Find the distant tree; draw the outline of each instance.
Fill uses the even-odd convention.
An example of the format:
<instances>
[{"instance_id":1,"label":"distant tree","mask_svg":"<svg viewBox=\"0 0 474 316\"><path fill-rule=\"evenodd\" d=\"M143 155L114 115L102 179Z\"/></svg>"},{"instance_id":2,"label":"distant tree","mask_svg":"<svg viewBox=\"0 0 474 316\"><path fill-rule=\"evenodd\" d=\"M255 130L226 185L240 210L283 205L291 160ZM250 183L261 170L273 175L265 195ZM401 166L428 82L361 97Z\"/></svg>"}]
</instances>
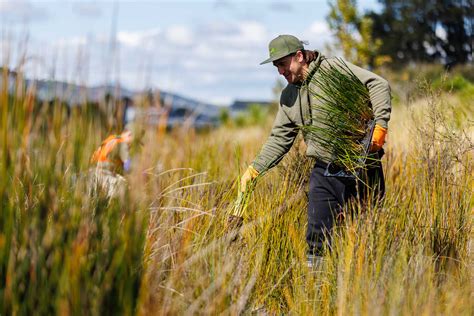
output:
<instances>
[{"instance_id":1,"label":"distant tree","mask_svg":"<svg viewBox=\"0 0 474 316\"><path fill-rule=\"evenodd\" d=\"M446 54L445 62L449 65L453 65L459 63L465 63L469 61L473 61L474 31L474 0L454 1L443 1L437 0L437 16L440 25L446 34L444 38L439 38L438 44L441 46L441 50Z\"/></svg>"},{"instance_id":2,"label":"distant tree","mask_svg":"<svg viewBox=\"0 0 474 316\"><path fill-rule=\"evenodd\" d=\"M460 63L465 63L473 60L474 26L474 0L379 0L382 7L381 13L371 12L368 16L375 22L372 30L374 38L382 40L383 44L380 48L380 53L390 56L396 64L402 64L410 62L443 62L447 67Z\"/></svg>"},{"instance_id":3,"label":"distant tree","mask_svg":"<svg viewBox=\"0 0 474 316\"><path fill-rule=\"evenodd\" d=\"M329 0L330 12L326 19L330 28L338 40L337 47L341 49L345 59L364 67L368 66L372 68L381 64L385 59L379 55L379 51L382 44L382 40L373 38L373 22L370 17L359 14L356 8L357 4L357 0Z\"/></svg>"},{"instance_id":4,"label":"distant tree","mask_svg":"<svg viewBox=\"0 0 474 316\"><path fill-rule=\"evenodd\" d=\"M231 116L230 117L230 112L228 108L221 108L219 112L219 121L224 125L229 123Z\"/></svg>"}]
</instances>

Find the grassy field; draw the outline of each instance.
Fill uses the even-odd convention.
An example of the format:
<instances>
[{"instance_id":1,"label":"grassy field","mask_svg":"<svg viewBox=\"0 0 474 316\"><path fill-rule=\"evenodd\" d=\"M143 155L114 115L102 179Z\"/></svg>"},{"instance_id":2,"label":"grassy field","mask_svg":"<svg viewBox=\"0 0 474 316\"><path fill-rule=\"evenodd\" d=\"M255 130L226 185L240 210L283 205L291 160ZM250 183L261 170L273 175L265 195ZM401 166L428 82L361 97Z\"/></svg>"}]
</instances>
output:
<instances>
[{"instance_id":1,"label":"grassy field","mask_svg":"<svg viewBox=\"0 0 474 316\"><path fill-rule=\"evenodd\" d=\"M334 248L326 253L322 267L313 272L306 267L305 242L307 176L313 163L304 156L304 144L299 140L281 164L260 180L248 203L244 225L239 232L226 230L226 219L237 197L237 177L252 160L269 134L272 120L270 116L258 125L239 127L228 124L215 130L199 133L191 129L178 129L165 133L154 128L146 128L141 143L132 148L133 162L125 191L110 200L105 194L92 194L88 180L89 160L94 149L112 129L82 107L68 113L59 103L49 104L37 101L34 89L24 90L19 79L14 92L9 92L5 84L0 89L0 194L2 198L0 224L0 314L179 314L339 314L431 315L436 314L472 315L474 311L472 156L474 92L469 98L469 87L449 93L435 85L419 84L420 90L411 98L400 98L401 92L397 90L384 161L388 193L382 205L365 207L350 205L348 210L351 214L334 231Z\"/></svg>"}]
</instances>

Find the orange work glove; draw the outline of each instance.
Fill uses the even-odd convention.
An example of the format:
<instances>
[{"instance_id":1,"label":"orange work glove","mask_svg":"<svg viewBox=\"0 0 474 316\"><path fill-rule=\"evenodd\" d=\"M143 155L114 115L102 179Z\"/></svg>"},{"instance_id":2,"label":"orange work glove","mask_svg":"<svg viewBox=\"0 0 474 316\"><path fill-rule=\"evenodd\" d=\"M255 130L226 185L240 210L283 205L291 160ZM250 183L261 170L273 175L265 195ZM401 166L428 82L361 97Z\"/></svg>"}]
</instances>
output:
<instances>
[{"instance_id":1,"label":"orange work glove","mask_svg":"<svg viewBox=\"0 0 474 316\"><path fill-rule=\"evenodd\" d=\"M123 143L130 145L132 139L132 135L131 131L125 131L120 135L111 135L106 138L102 143L100 147L94 152L91 158L91 163L100 162L105 162L109 161L109 154L115 149L118 144Z\"/></svg>"},{"instance_id":2,"label":"orange work glove","mask_svg":"<svg viewBox=\"0 0 474 316\"><path fill-rule=\"evenodd\" d=\"M381 125L376 124L374 130L372 138L372 142L370 150L371 152L375 152L381 149L385 142L385 138L387 133L387 129L380 126Z\"/></svg>"},{"instance_id":3,"label":"orange work glove","mask_svg":"<svg viewBox=\"0 0 474 316\"><path fill-rule=\"evenodd\" d=\"M259 172L251 165L250 165L242 176L240 182L240 190L241 192L245 192L247 187L247 184L256 178L259 174Z\"/></svg>"}]
</instances>

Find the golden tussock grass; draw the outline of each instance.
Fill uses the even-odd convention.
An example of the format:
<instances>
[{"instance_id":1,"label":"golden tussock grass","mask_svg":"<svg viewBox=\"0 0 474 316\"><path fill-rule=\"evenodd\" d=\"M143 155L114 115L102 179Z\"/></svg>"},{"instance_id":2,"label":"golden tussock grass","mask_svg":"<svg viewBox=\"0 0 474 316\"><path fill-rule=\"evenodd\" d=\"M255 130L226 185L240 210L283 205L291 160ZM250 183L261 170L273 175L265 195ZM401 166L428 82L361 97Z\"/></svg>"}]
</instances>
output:
<instances>
[{"instance_id":1,"label":"golden tussock grass","mask_svg":"<svg viewBox=\"0 0 474 316\"><path fill-rule=\"evenodd\" d=\"M3 68L0 119L0 193L2 200L0 228L0 310L6 314L80 314L85 311L92 314L116 313L131 314L235 314L247 313L292 314L446 314L473 315L472 210L472 112L457 120L452 113L459 108L455 97L438 94L424 85L424 96L412 104L395 104L384 159L387 189L385 200L379 205L350 205L345 219L333 232L333 247L325 253L323 264L313 272L306 267L305 244L307 178L312 162L305 158L298 142L281 164L260 180L248 202L244 224L239 231L225 231L226 220L237 196L237 177L258 152L270 129L271 117L265 127L223 128L204 132L176 129L158 137L155 129L147 130L140 147L133 156L132 172L126 176L127 188L121 196L110 199L99 193L91 196L87 180L90 155L110 129L84 105L69 112L58 102L50 104L36 100L34 87L20 94L8 90L5 83L8 72Z\"/></svg>"}]
</instances>

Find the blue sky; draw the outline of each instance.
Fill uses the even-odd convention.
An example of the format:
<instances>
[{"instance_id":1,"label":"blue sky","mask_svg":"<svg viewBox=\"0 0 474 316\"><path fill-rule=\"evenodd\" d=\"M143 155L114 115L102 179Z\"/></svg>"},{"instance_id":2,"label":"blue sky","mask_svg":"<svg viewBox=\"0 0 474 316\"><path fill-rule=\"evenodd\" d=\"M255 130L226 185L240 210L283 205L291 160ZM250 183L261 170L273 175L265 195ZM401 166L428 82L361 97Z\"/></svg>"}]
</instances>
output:
<instances>
[{"instance_id":1,"label":"blue sky","mask_svg":"<svg viewBox=\"0 0 474 316\"><path fill-rule=\"evenodd\" d=\"M51 78L90 85L95 85L118 80L123 86L132 89L158 88L218 105L226 105L237 99L263 100L273 98L272 89L279 77L274 67L270 65L259 66L259 62L267 58L267 45L270 40L280 34L292 34L310 43L306 48L317 49L328 55L327 43L331 43L332 38L325 21L329 8L326 0L304 1L283 1L265 0L243 1L220 0L168 1L157 0L153 1L54 1L0 0L0 25L2 29L0 58L4 64L7 51L12 56L9 63L12 68L17 65L26 34L26 51L27 61L24 68L29 77ZM377 9L376 0L358 0L358 9L362 12L368 9ZM111 37L115 15L115 40Z\"/></svg>"}]
</instances>

